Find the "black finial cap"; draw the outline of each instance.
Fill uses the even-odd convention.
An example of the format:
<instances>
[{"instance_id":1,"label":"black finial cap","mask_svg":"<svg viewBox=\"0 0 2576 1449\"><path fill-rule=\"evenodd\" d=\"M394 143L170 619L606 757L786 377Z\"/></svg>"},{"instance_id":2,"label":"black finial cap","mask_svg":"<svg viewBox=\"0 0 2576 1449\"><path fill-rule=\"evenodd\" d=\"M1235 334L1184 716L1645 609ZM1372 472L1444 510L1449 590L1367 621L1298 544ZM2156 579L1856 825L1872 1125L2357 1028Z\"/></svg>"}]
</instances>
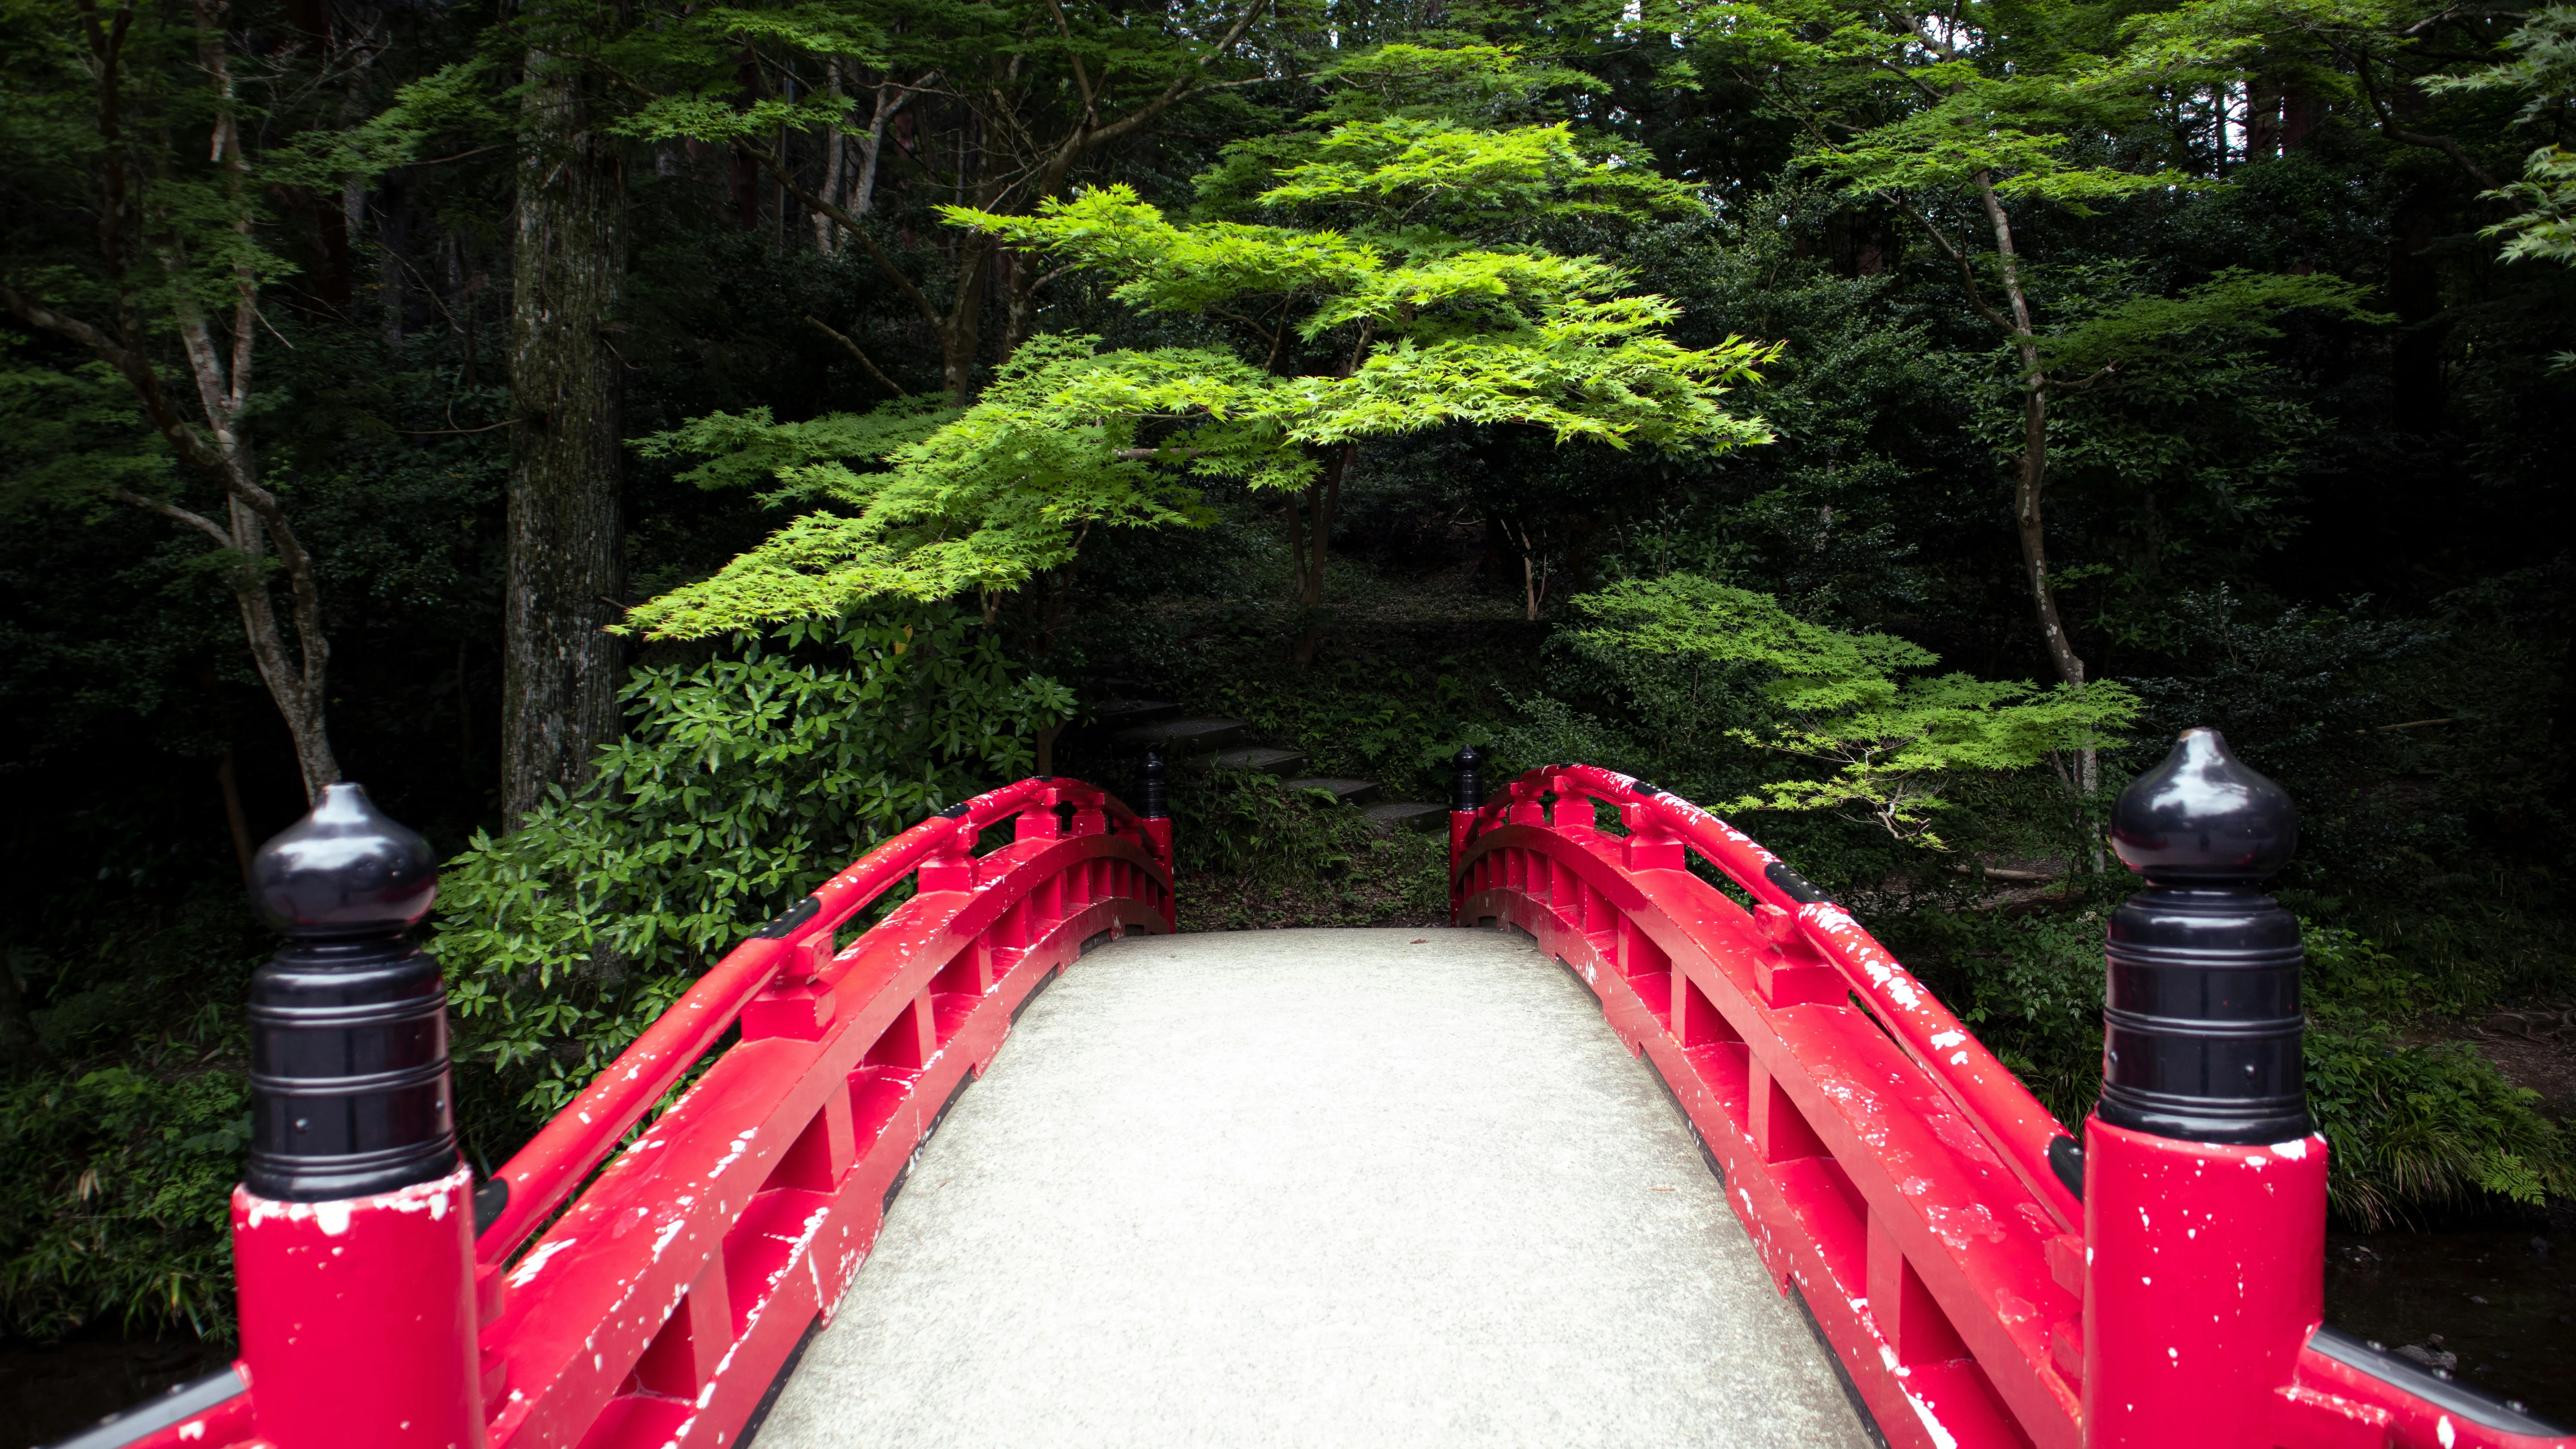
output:
<instances>
[{"instance_id":1,"label":"black finial cap","mask_svg":"<svg viewBox=\"0 0 2576 1449\"><path fill-rule=\"evenodd\" d=\"M1138 815L1146 819L1163 819L1170 817L1168 771L1161 752L1149 749L1143 759L1140 772L1141 788Z\"/></svg>"},{"instance_id":2,"label":"black finial cap","mask_svg":"<svg viewBox=\"0 0 2576 1449\"><path fill-rule=\"evenodd\" d=\"M317 1202L360 1197L439 1179L457 1167L444 993L437 963L402 935L435 900L437 862L423 837L379 813L360 786L329 785L306 818L264 845L253 861L253 894L261 910L289 942L252 975L249 1004L252 1135L243 1181L252 1193L274 1200Z\"/></svg>"},{"instance_id":3,"label":"black finial cap","mask_svg":"<svg viewBox=\"0 0 2576 1449\"><path fill-rule=\"evenodd\" d=\"M1482 805L1483 789L1481 775L1482 755L1472 744L1461 748L1453 758L1453 795L1451 806L1452 811L1475 811Z\"/></svg>"},{"instance_id":4,"label":"black finial cap","mask_svg":"<svg viewBox=\"0 0 2576 1449\"><path fill-rule=\"evenodd\" d=\"M2237 759L2216 729L2196 728L2184 731L2163 763L2128 786L2114 806L2111 819L2113 846L2123 862L2158 885L2256 883L2275 873L2287 862L2297 843L2297 811L2285 789Z\"/></svg>"},{"instance_id":5,"label":"black finial cap","mask_svg":"<svg viewBox=\"0 0 2576 1449\"><path fill-rule=\"evenodd\" d=\"M405 930L427 914L436 897L437 861L425 838L379 812L360 784L330 784L305 818L264 844L253 859L252 886L255 902L273 928L294 939L311 940L387 935Z\"/></svg>"}]
</instances>

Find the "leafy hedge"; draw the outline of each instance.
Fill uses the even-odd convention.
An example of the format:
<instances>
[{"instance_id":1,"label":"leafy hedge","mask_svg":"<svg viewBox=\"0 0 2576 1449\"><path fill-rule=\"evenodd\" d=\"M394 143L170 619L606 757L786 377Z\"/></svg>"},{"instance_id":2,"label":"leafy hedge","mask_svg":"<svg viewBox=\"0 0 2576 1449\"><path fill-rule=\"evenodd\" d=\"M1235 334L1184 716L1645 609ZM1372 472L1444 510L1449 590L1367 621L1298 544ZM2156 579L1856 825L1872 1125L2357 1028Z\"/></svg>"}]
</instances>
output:
<instances>
[{"instance_id":1,"label":"leafy hedge","mask_svg":"<svg viewBox=\"0 0 2576 1449\"><path fill-rule=\"evenodd\" d=\"M564 1104L752 926L781 913L833 871L936 810L1032 770L1034 738L1069 713L1071 694L1054 680L1022 671L961 612L944 607L868 616L820 629L794 625L729 657L694 665L637 668L626 690L630 732L600 754L596 775L577 792L558 792L507 836L480 835L444 869L434 951L445 969L459 1028L458 1061L488 1070L490 1082L460 1087L491 1150ZM508 1107L473 1092L474 1085L506 1087Z\"/></svg>"}]
</instances>

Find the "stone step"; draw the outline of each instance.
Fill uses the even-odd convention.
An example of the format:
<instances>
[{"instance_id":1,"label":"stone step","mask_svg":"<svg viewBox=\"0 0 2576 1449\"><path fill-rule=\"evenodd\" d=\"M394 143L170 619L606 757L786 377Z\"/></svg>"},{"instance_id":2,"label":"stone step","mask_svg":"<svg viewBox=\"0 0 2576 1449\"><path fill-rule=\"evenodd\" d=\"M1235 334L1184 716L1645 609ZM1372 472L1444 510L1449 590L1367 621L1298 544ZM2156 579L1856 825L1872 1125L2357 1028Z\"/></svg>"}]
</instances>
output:
<instances>
[{"instance_id":1,"label":"stone step","mask_svg":"<svg viewBox=\"0 0 2576 1449\"><path fill-rule=\"evenodd\" d=\"M1341 803L1352 804L1380 789L1379 782L1335 777L1302 777L1285 781L1287 788L1301 790L1312 789L1330 791Z\"/></svg>"},{"instance_id":2,"label":"stone step","mask_svg":"<svg viewBox=\"0 0 2576 1449\"><path fill-rule=\"evenodd\" d=\"M1444 805L1412 801L1385 801L1364 807L1361 813L1378 827L1389 829L1433 830L1444 826L1449 811Z\"/></svg>"},{"instance_id":3,"label":"stone step","mask_svg":"<svg viewBox=\"0 0 2576 1449\"><path fill-rule=\"evenodd\" d=\"M1091 710L1095 727L1104 730L1120 730L1167 718L1179 712L1180 707L1176 702L1136 698L1118 698L1100 701Z\"/></svg>"},{"instance_id":4,"label":"stone step","mask_svg":"<svg viewBox=\"0 0 2576 1449\"><path fill-rule=\"evenodd\" d=\"M1188 755L1213 751L1231 743L1246 727L1240 720L1208 718L1188 718L1153 722L1119 730L1113 738L1121 744L1137 748L1158 748L1172 755Z\"/></svg>"},{"instance_id":5,"label":"stone step","mask_svg":"<svg viewBox=\"0 0 2576 1449\"><path fill-rule=\"evenodd\" d=\"M1304 766L1306 757L1299 751L1267 746L1251 746L1223 750L1202 762L1200 767L1242 770L1284 777L1293 774Z\"/></svg>"}]
</instances>

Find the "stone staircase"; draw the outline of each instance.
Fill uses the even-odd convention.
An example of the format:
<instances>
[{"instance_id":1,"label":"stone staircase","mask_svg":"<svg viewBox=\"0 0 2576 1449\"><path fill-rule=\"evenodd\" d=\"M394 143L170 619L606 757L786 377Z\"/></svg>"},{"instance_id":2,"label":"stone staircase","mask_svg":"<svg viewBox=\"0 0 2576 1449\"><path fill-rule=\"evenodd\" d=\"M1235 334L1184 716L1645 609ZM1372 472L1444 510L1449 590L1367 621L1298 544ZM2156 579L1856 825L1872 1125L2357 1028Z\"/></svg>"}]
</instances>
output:
<instances>
[{"instance_id":1,"label":"stone staircase","mask_svg":"<svg viewBox=\"0 0 2576 1449\"><path fill-rule=\"evenodd\" d=\"M1327 791L1381 828L1435 829L1445 824L1447 808L1441 804L1380 798L1382 787L1378 781L1305 775L1306 756L1293 749L1242 742L1247 726L1240 720L1181 716L1179 706L1166 700L1123 699L1104 702L1095 709L1099 729L1120 746L1130 750L1156 749L1184 768L1230 768L1279 776L1289 788Z\"/></svg>"}]
</instances>

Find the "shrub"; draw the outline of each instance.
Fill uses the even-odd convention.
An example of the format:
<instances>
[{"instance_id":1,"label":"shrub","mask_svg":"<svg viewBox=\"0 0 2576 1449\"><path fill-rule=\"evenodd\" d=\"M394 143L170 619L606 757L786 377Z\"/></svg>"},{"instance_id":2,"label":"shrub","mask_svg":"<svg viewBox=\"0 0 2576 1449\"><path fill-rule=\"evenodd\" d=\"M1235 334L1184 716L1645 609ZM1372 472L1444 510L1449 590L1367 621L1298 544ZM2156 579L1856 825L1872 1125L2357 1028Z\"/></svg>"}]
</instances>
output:
<instances>
[{"instance_id":1,"label":"shrub","mask_svg":"<svg viewBox=\"0 0 2576 1449\"><path fill-rule=\"evenodd\" d=\"M752 927L780 913L830 873L939 808L1031 771L1035 734L1069 714L1071 694L1054 680L1022 672L956 609L940 608L824 626L789 626L769 641L747 640L740 655L695 665L638 668L625 691L631 731L600 755L596 776L578 791L557 793L504 838L481 834L445 869L434 951L445 969L460 1028L458 1060L487 1066L515 1094L514 1123L483 1123L497 1135L559 1108Z\"/></svg>"},{"instance_id":2,"label":"shrub","mask_svg":"<svg viewBox=\"0 0 2576 1449\"><path fill-rule=\"evenodd\" d=\"M1446 835L1377 829L1357 810L1318 790L1293 790L1272 776L1218 769L1205 775L1180 773L1174 790L1175 848L1182 930L1210 930L1446 922Z\"/></svg>"},{"instance_id":3,"label":"shrub","mask_svg":"<svg viewBox=\"0 0 2576 1449\"><path fill-rule=\"evenodd\" d=\"M2422 1220L2435 1211L2511 1203L2538 1208L2551 1196L2576 1195L2576 1167L2561 1129L2537 1111L2537 1094L2515 1087L2470 1046L2460 1042L2405 1043L2399 1025L2421 1011L2424 981L2370 941L2345 929L2307 928L2305 1075L2310 1107L2331 1146L2330 1199L2337 1217L2366 1231ZM2063 1123L2078 1123L2092 1108L2100 1071L2103 927L2096 911L2070 916L1954 917L1948 939L1963 989L1960 1015Z\"/></svg>"}]
</instances>

